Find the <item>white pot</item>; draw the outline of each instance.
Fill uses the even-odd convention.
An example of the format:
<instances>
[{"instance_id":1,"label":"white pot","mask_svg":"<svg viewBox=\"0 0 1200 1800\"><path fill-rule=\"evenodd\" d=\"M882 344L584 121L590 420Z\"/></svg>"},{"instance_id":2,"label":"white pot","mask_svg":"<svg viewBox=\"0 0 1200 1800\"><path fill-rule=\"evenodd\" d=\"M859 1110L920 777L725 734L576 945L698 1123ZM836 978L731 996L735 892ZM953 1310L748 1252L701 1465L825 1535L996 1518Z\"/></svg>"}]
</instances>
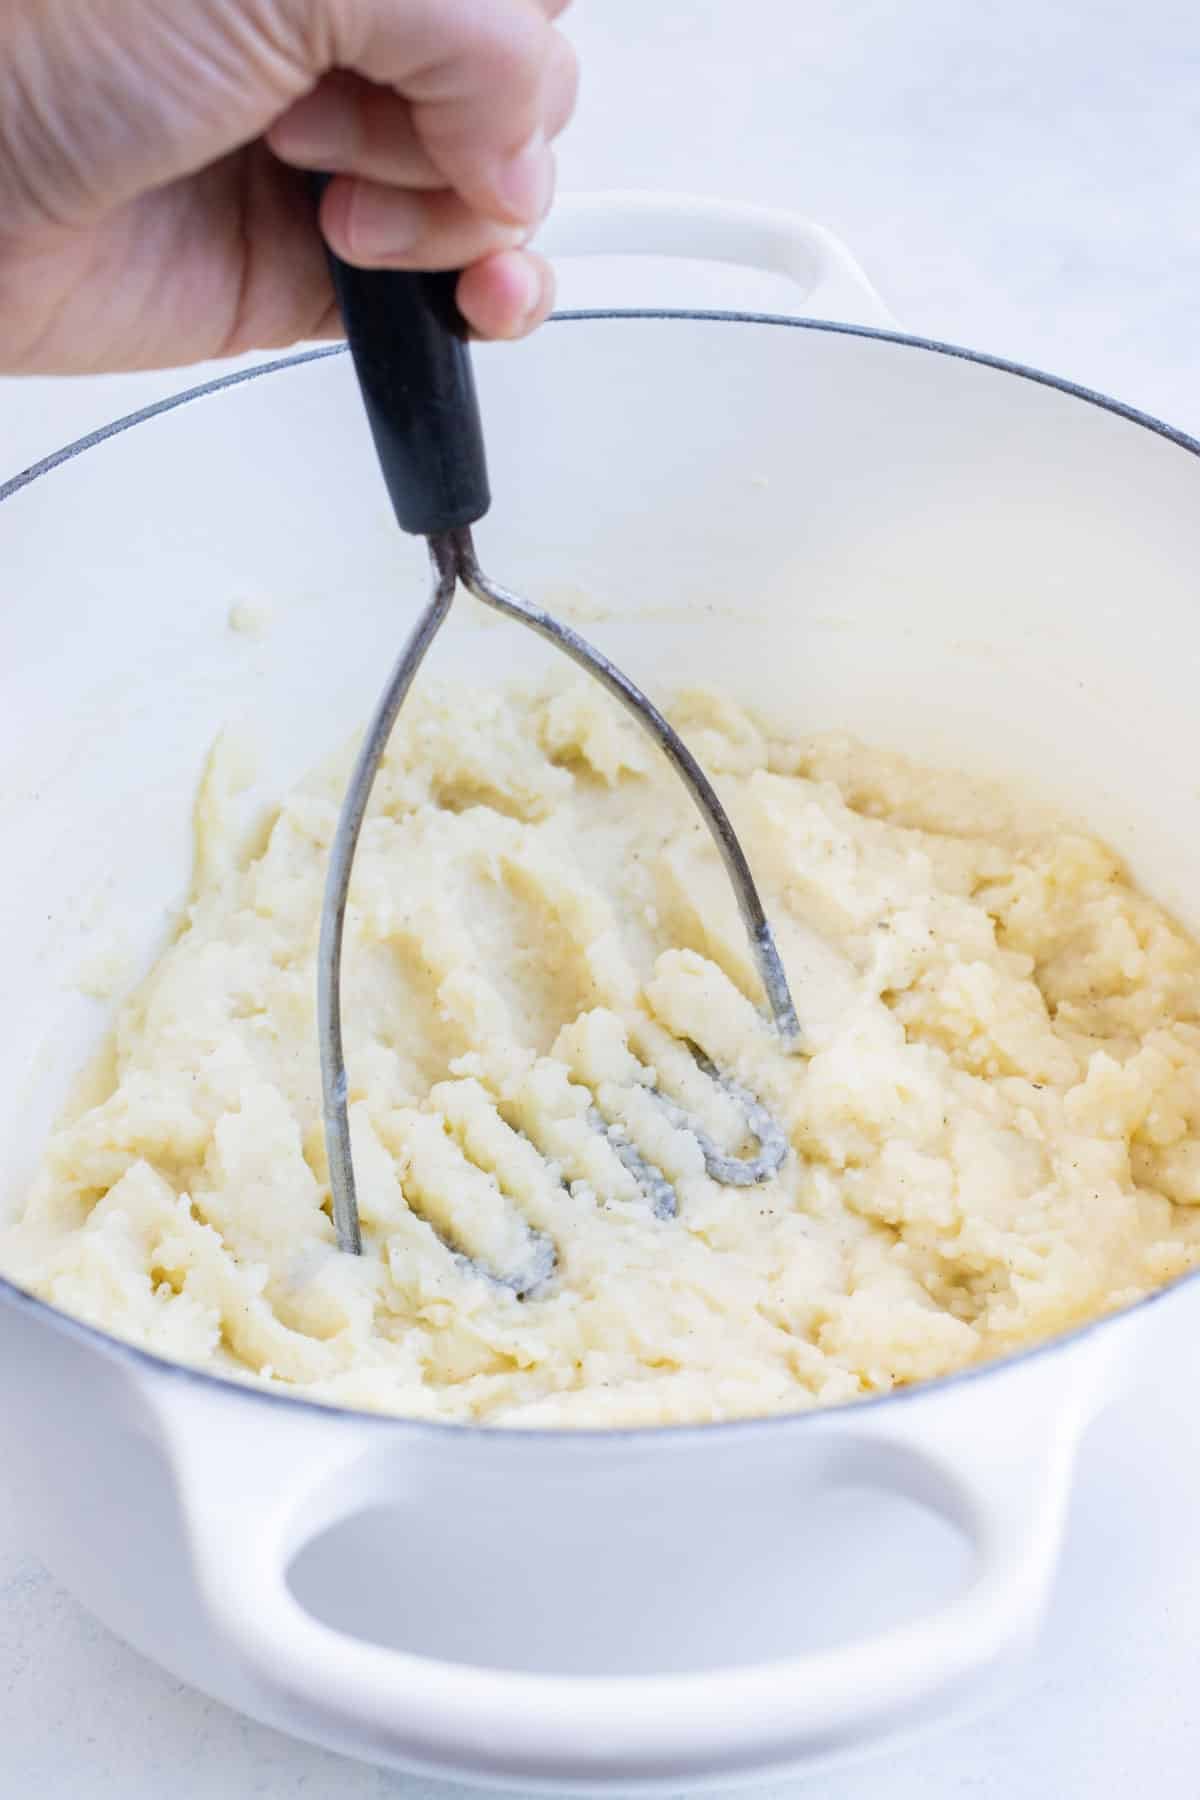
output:
<instances>
[{"instance_id":1,"label":"white pot","mask_svg":"<svg viewBox=\"0 0 1200 1800\"><path fill-rule=\"evenodd\" d=\"M1175 1309L1197 1305L1194 1283L1044 1350L843 1412L685 1430L510 1434L380 1419L284 1399L169 1366L69 1320L0 1281L1 1477L13 1483L29 1543L96 1614L139 1649L231 1705L314 1741L382 1762L529 1786L677 1787L823 1760L948 1711L1030 1643L1054 1568L1078 1434ZM565 318L523 345L477 355L496 505L478 540L489 571L553 604L586 602L587 631L653 693L712 677L793 728L841 728L926 758L1014 775L1107 833L1151 890L1200 925L1196 697L1200 675L1200 446L1122 408L1026 371L888 332L740 316L606 315ZM189 800L217 725L249 723L262 751L254 799L279 792L364 717L425 585L423 554L391 526L346 356L324 352L152 409L0 490L0 812L9 869L0 894L6 1027L0 1051L4 1201L18 1204L44 1134L107 1016L76 987L82 965L123 929L142 961L160 944L189 877ZM574 243L767 262L868 320L883 315L850 258L815 227L699 204L629 199L565 219ZM494 675L534 667L550 652L465 606L431 659L438 671ZM234 601L274 602L271 631L259 641L227 628ZM949 1520L970 1546L955 1567L933 1517Z\"/></svg>"}]
</instances>

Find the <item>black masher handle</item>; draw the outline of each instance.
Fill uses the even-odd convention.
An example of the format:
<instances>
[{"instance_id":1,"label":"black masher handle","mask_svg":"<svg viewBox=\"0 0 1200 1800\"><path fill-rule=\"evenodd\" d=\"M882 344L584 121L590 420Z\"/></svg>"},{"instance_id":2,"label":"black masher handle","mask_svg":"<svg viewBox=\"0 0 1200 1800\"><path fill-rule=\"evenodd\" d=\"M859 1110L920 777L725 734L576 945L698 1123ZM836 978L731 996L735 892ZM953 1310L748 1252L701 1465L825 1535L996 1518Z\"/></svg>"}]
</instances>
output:
<instances>
[{"instance_id":1,"label":"black masher handle","mask_svg":"<svg viewBox=\"0 0 1200 1800\"><path fill-rule=\"evenodd\" d=\"M471 525L484 516L491 504L485 450L465 324L455 302L456 274L365 270L349 265L327 249L333 281L381 468L399 524L407 532L428 537ZM329 178L316 176L313 183L318 195Z\"/></svg>"}]
</instances>

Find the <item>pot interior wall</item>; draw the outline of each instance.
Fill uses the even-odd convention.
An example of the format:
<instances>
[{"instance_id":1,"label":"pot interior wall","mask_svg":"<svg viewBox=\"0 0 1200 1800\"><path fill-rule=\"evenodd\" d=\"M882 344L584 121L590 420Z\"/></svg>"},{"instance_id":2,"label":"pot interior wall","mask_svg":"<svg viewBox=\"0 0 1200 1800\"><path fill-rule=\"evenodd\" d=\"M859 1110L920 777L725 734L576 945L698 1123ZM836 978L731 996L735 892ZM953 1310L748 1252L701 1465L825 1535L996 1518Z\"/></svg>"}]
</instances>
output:
<instances>
[{"instance_id":1,"label":"pot interior wall","mask_svg":"<svg viewBox=\"0 0 1200 1800\"><path fill-rule=\"evenodd\" d=\"M1160 898L1200 924L1200 798L1195 697L1200 671L1200 463L1186 448L1072 396L995 369L893 342L765 323L654 319L564 320L523 345L478 354L496 504L477 541L494 575L563 610L655 693L715 681L786 730L837 729L944 764L1003 774L1106 833ZM128 985L170 934L187 891L196 780L219 730L255 759L240 807L248 823L364 718L426 584L422 548L399 537L387 512L345 355L276 371L137 425L41 478L0 506L0 559L8 589L0 617L0 810L9 874L0 897L0 956L9 1023L0 1052L2 1200L18 1201L45 1132L106 1029L113 1001L80 990ZM551 653L465 602L428 673L486 679L544 669ZM260 634L230 628L237 604L266 615Z\"/></svg>"}]
</instances>

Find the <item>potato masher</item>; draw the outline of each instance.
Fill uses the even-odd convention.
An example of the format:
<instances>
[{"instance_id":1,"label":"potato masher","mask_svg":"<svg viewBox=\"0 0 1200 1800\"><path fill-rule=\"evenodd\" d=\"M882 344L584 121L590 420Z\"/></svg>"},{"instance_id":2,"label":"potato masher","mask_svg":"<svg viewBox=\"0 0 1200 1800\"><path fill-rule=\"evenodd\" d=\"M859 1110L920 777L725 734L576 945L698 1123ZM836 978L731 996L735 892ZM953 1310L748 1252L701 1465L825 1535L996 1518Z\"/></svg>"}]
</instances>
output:
<instances>
[{"instance_id":1,"label":"potato masher","mask_svg":"<svg viewBox=\"0 0 1200 1800\"><path fill-rule=\"evenodd\" d=\"M674 729L634 683L582 637L536 604L492 582L478 564L470 529L491 506L482 431L464 324L454 302L456 275L360 270L329 256L347 337L387 491L402 530L427 539L432 567L431 591L366 730L346 791L329 858L318 953L318 1024L326 1143L338 1244L343 1251L360 1254L362 1245L351 1147L340 999L344 923L354 855L375 776L400 709L423 659L448 615L458 585L500 613L531 628L595 677L644 726L687 787L714 840L733 886L775 1029L787 1049L799 1048L800 1028L781 960L743 848L711 783ZM691 1047L701 1068L736 1101L757 1151L745 1158L725 1154L672 1100L658 1096L673 1122L694 1132L711 1178L725 1185L752 1185L776 1174L787 1154L787 1135L757 1099ZM585 1116L609 1141L659 1217L674 1216L679 1204L671 1183L592 1105ZM520 1295L531 1292L554 1268L555 1250L540 1233L527 1267L517 1273L485 1268L453 1244L447 1248Z\"/></svg>"}]
</instances>

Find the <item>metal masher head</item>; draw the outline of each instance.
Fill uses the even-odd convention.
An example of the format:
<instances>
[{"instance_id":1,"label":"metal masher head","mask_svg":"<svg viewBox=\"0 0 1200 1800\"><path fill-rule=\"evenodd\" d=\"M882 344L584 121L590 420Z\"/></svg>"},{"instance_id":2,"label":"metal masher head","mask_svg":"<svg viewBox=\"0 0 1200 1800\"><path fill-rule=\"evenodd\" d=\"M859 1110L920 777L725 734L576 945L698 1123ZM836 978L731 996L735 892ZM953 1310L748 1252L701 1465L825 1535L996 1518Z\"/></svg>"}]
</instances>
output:
<instances>
[{"instance_id":1,"label":"metal masher head","mask_svg":"<svg viewBox=\"0 0 1200 1800\"><path fill-rule=\"evenodd\" d=\"M357 1255L362 1245L350 1135L340 991L344 927L354 856L373 783L404 699L461 586L482 603L549 641L602 684L652 737L684 783L710 831L732 884L765 994L771 1027L787 1050L800 1048L800 1028L779 953L743 848L719 797L694 756L648 697L596 648L541 607L493 582L478 565L470 528L490 507L481 425L463 325L453 300L455 277L358 270L330 257L334 283L383 474L401 527L428 540L433 586L371 719L354 765L333 840L324 897L318 957L318 1020L325 1130L338 1247ZM724 1152L669 1096L656 1095L672 1121L697 1138L709 1176L723 1185L753 1185L774 1176L788 1153L787 1135L759 1100L694 1051L700 1066L737 1104L755 1151L745 1158ZM640 1187L656 1217L667 1219L679 1210L676 1189L594 1105L586 1113ZM521 1296L534 1290L553 1270L556 1252L543 1233L530 1232L529 1254L520 1272L474 1267Z\"/></svg>"}]
</instances>

